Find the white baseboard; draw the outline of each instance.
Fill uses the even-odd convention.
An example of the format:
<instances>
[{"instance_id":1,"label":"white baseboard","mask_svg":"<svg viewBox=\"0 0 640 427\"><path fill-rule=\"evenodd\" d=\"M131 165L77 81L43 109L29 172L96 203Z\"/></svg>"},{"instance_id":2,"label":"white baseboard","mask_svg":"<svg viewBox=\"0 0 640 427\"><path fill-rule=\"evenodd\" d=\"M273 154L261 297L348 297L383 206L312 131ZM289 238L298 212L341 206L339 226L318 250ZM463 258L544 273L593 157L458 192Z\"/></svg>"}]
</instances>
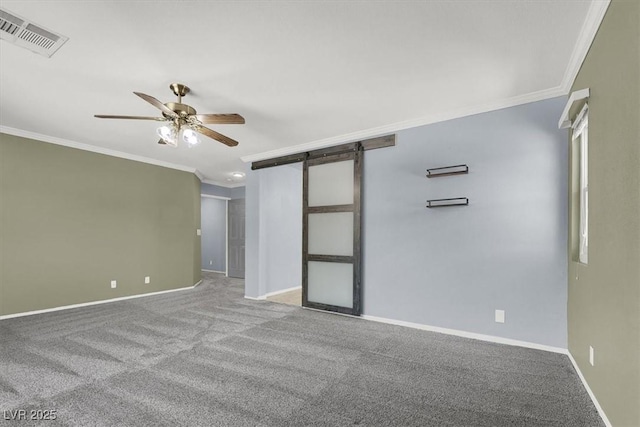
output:
<instances>
[{"instance_id":1,"label":"white baseboard","mask_svg":"<svg viewBox=\"0 0 640 427\"><path fill-rule=\"evenodd\" d=\"M15 318L40 314L71 309L96 305L144 297L157 295L179 291L193 289L203 281L201 280L192 286L148 293L134 295L109 299L76 304L57 307L39 310L18 313L0 316L0 320Z\"/></svg>"},{"instance_id":2,"label":"white baseboard","mask_svg":"<svg viewBox=\"0 0 640 427\"><path fill-rule=\"evenodd\" d=\"M245 295L245 298L253 300L264 300L270 297L281 294L301 289L301 286L296 286L289 288L285 289L264 294L257 297L250 297Z\"/></svg>"},{"instance_id":3,"label":"white baseboard","mask_svg":"<svg viewBox=\"0 0 640 427\"><path fill-rule=\"evenodd\" d=\"M607 417L603 409L599 403L579 368L577 363L569 351L568 350L567 354L571 362L581 381L587 392L594 404L598 412L604 423L608 427L612 427L611 423Z\"/></svg>"},{"instance_id":4,"label":"white baseboard","mask_svg":"<svg viewBox=\"0 0 640 427\"><path fill-rule=\"evenodd\" d=\"M200 280L190 288L195 288L201 284L204 281ZM188 289L187 287L186 289Z\"/></svg>"},{"instance_id":5,"label":"white baseboard","mask_svg":"<svg viewBox=\"0 0 640 427\"><path fill-rule=\"evenodd\" d=\"M568 354L568 350L564 348L550 346L534 343L506 338L469 332L458 330L432 326L391 319L368 315L362 315L362 319L384 323L402 326L429 331L484 341L529 348L563 354Z\"/></svg>"},{"instance_id":6,"label":"white baseboard","mask_svg":"<svg viewBox=\"0 0 640 427\"><path fill-rule=\"evenodd\" d=\"M227 273L223 271L212 270L206 269L202 269L200 270L205 272L209 272L225 274Z\"/></svg>"}]
</instances>

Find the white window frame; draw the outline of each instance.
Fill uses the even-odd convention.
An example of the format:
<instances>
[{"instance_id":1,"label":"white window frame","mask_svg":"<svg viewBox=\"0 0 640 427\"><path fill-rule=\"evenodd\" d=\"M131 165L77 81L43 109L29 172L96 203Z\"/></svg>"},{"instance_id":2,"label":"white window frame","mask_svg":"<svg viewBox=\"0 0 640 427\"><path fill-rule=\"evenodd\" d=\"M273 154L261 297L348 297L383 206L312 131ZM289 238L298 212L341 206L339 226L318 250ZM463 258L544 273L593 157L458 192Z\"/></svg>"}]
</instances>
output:
<instances>
[{"instance_id":1,"label":"white window frame","mask_svg":"<svg viewBox=\"0 0 640 427\"><path fill-rule=\"evenodd\" d=\"M575 143L575 147L579 152L579 159L578 163L579 173L579 185L580 191L579 198L580 202L579 207L580 214L579 231L579 263L588 264L588 172L588 106L586 103L572 125L573 132L572 139Z\"/></svg>"}]
</instances>

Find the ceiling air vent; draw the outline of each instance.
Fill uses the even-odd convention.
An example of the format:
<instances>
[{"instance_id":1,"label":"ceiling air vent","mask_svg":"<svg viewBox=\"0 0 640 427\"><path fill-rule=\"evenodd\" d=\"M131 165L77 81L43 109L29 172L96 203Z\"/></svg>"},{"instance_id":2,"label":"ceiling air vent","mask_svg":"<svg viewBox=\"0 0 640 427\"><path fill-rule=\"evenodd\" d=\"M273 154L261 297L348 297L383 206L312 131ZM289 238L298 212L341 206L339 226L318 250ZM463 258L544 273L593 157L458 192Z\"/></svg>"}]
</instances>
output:
<instances>
[{"instance_id":1,"label":"ceiling air vent","mask_svg":"<svg viewBox=\"0 0 640 427\"><path fill-rule=\"evenodd\" d=\"M22 47L47 57L51 57L69 38L52 32L4 9L0 9L0 38L18 46Z\"/></svg>"}]
</instances>

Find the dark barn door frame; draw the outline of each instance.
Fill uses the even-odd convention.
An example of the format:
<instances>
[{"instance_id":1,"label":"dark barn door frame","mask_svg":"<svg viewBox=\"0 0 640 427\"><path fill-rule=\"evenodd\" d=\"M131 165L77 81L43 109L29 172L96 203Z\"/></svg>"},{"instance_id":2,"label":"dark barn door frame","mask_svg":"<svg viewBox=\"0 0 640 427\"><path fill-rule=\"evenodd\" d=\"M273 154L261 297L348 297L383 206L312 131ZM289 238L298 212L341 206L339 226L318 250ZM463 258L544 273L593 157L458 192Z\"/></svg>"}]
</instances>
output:
<instances>
[{"instance_id":1,"label":"dark barn door frame","mask_svg":"<svg viewBox=\"0 0 640 427\"><path fill-rule=\"evenodd\" d=\"M340 151L336 152L335 148L324 150L319 150L311 155L304 161L303 170L303 247L302 286L302 305L305 307L357 316L361 315L361 189L363 160L361 144L356 143L341 146ZM328 213L336 213L339 212L353 212L353 256L324 255L309 254L308 247L309 226L308 221L309 214ZM336 205L309 207L309 167L343 161L354 161L353 188L353 203L346 205ZM346 307L315 302L308 300L309 288L308 263L313 261L351 264L353 268L352 287L352 307Z\"/></svg>"}]
</instances>

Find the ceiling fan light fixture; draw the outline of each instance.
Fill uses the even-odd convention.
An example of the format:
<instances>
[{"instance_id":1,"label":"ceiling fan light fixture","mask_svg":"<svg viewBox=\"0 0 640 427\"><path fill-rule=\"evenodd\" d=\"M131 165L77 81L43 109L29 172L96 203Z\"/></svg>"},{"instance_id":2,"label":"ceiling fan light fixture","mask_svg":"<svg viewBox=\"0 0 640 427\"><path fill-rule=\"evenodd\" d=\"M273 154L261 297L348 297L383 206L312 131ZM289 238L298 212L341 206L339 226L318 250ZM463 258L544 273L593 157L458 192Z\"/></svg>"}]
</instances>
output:
<instances>
[{"instance_id":1,"label":"ceiling fan light fixture","mask_svg":"<svg viewBox=\"0 0 640 427\"><path fill-rule=\"evenodd\" d=\"M190 147L195 145L199 143L200 141L198 136L196 132L189 128L187 128L182 130L182 140L187 143Z\"/></svg>"},{"instance_id":2,"label":"ceiling fan light fixture","mask_svg":"<svg viewBox=\"0 0 640 427\"><path fill-rule=\"evenodd\" d=\"M163 125L157 129L157 134L165 141L167 145L170 145L176 147L177 145L177 133L175 127L171 125Z\"/></svg>"}]
</instances>

